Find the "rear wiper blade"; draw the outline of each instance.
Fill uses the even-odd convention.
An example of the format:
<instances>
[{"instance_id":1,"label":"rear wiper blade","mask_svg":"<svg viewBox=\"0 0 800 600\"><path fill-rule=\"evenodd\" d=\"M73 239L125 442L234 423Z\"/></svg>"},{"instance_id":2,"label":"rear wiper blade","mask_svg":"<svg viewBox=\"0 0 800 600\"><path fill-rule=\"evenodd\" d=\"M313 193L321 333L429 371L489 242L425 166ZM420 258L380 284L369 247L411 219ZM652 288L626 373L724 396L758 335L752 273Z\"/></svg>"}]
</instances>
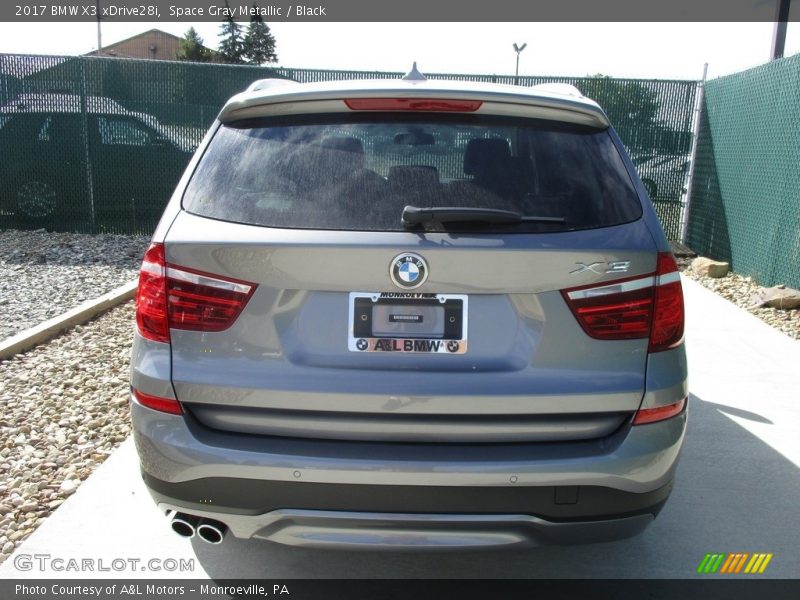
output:
<instances>
[{"instance_id":1,"label":"rear wiper blade","mask_svg":"<svg viewBox=\"0 0 800 600\"><path fill-rule=\"evenodd\" d=\"M456 207L433 207L423 208L407 205L403 210L401 219L404 226L409 227L431 222L471 222L507 224L532 222L537 223L549 223L566 224L566 219L562 217L550 217L527 215L512 211L488 208Z\"/></svg>"}]
</instances>

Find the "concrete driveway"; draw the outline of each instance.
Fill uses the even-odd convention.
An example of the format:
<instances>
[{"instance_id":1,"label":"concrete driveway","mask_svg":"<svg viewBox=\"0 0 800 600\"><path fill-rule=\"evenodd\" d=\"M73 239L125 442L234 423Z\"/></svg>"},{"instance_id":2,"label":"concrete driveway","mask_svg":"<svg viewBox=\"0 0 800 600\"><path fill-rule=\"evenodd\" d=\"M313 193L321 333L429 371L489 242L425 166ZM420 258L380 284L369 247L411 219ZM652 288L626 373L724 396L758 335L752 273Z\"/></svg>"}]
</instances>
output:
<instances>
[{"instance_id":1,"label":"concrete driveway","mask_svg":"<svg viewBox=\"0 0 800 600\"><path fill-rule=\"evenodd\" d=\"M764 575L754 577L798 577L800 573L800 510L800 344L691 281L684 279L687 307L687 335L691 384L689 431L673 495L655 523L640 537L615 543L494 552L432 553L336 552L290 548L259 541L240 541L229 536L219 547L182 539L171 532L140 481L133 443L128 439L0 568L0 578L48 577L272 578L526 578L530 577L653 578L691 578L706 552L769 552L775 554ZM191 561L184 572L146 569L150 558L173 567L167 559ZM63 570L69 558L92 559L96 572ZM57 571L52 559L63 559ZM130 558L142 561L133 567Z\"/></svg>"}]
</instances>

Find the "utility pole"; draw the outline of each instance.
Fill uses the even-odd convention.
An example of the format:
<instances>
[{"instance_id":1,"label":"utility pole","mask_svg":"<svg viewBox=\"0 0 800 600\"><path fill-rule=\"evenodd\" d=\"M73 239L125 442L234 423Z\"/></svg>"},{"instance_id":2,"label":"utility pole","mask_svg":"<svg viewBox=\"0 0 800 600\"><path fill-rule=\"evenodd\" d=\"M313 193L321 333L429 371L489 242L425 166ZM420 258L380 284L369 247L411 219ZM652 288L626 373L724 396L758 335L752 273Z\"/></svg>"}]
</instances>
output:
<instances>
[{"instance_id":1,"label":"utility pole","mask_svg":"<svg viewBox=\"0 0 800 600\"><path fill-rule=\"evenodd\" d=\"M101 19L100 14L101 16L100 4L99 0L96 0L96 8L97 30L97 53L99 57L102 48L101 33Z\"/></svg>"},{"instance_id":2,"label":"utility pole","mask_svg":"<svg viewBox=\"0 0 800 600\"><path fill-rule=\"evenodd\" d=\"M516 54L516 60L515 81L515 85L518 85L519 61L520 53L527 47L527 43L523 43L520 47L517 43L513 43L513 47Z\"/></svg>"},{"instance_id":3,"label":"utility pole","mask_svg":"<svg viewBox=\"0 0 800 600\"><path fill-rule=\"evenodd\" d=\"M791 0L777 0L776 17L774 25L772 46L771 53L771 60L775 60L783 57L784 53L787 24L789 17L790 6Z\"/></svg>"}]
</instances>

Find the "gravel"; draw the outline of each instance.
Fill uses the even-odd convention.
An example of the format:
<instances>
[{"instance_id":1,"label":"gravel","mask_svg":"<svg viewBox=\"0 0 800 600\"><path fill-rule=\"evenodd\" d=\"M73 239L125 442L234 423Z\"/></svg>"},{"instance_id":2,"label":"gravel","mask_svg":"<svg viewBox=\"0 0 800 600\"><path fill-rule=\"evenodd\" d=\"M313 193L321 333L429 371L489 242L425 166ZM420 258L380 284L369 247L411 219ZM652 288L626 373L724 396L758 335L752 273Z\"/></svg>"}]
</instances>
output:
<instances>
[{"instance_id":1,"label":"gravel","mask_svg":"<svg viewBox=\"0 0 800 600\"><path fill-rule=\"evenodd\" d=\"M30 351L0 363L0 508L0 562L4 561L23 540L85 480L130 433L128 372L134 327L134 307L131 301Z\"/></svg>"},{"instance_id":2,"label":"gravel","mask_svg":"<svg viewBox=\"0 0 800 600\"><path fill-rule=\"evenodd\" d=\"M43 230L32 231L4 230L0 233L0 340L61 314L85 301L96 298L137 277L142 257L149 241L148 236L96 235L64 233L48 233Z\"/></svg>"},{"instance_id":3,"label":"gravel","mask_svg":"<svg viewBox=\"0 0 800 600\"><path fill-rule=\"evenodd\" d=\"M788 310L764 307L765 308L753 308L752 295L761 288L751 277L747 277L731 272L726 277L718 278L702 277L693 272L691 268L691 260L679 260L679 265L683 274L695 280L705 287L758 317L768 324L795 339L800 340L800 309Z\"/></svg>"}]
</instances>

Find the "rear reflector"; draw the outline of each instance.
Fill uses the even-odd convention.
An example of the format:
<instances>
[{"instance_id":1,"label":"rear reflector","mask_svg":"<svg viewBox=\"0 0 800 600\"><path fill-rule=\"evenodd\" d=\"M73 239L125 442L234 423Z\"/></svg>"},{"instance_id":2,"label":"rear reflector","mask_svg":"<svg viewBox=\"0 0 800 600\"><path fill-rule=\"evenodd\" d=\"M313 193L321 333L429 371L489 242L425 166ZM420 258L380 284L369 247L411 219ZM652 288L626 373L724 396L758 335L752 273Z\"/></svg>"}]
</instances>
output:
<instances>
[{"instance_id":1,"label":"rear reflector","mask_svg":"<svg viewBox=\"0 0 800 600\"><path fill-rule=\"evenodd\" d=\"M179 415L182 414L182 409L178 400L174 399L160 397L144 393L132 387L132 392L137 402L143 406L162 412Z\"/></svg>"},{"instance_id":2,"label":"rear reflector","mask_svg":"<svg viewBox=\"0 0 800 600\"><path fill-rule=\"evenodd\" d=\"M649 338L648 352L657 352L674 347L681 342L683 335L684 314L682 289L676 263L671 253L659 253L657 261L657 269L655 273L592 286L585 286L563 290L562 295L584 331L592 338L606 340L636 339Z\"/></svg>"},{"instance_id":3,"label":"rear reflector","mask_svg":"<svg viewBox=\"0 0 800 600\"><path fill-rule=\"evenodd\" d=\"M419 98L357 98L344 100L346 106L352 110L373 111L418 111L441 112L476 112L481 106L483 101Z\"/></svg>"},{"instance_id":4,"label":"rear reflector","mask_svg":"<svg viewBox=\"0 0 800 600\"><path fill-rule=\"evenodd\" d=\"M141 335L149 340L170 343L170 328L195 331L216 332L229 328L238 317L254 292L256 284L214 275L166 263L163 244L151 244L145 255L140 274L136 311L137 325Z\"/></svg>"},{"instance_id":5,"label":"rear reflector","mask_svg":"<svg viewBox=\"0 0 800 600\"><path fill-rule=\"evenodd\" d=\"M633 425L641 425L665 420L678 415L683 411L686 403L686 398L676 403L664 406L639 410L634 417Z\"/></svg>"}]
</instances>

